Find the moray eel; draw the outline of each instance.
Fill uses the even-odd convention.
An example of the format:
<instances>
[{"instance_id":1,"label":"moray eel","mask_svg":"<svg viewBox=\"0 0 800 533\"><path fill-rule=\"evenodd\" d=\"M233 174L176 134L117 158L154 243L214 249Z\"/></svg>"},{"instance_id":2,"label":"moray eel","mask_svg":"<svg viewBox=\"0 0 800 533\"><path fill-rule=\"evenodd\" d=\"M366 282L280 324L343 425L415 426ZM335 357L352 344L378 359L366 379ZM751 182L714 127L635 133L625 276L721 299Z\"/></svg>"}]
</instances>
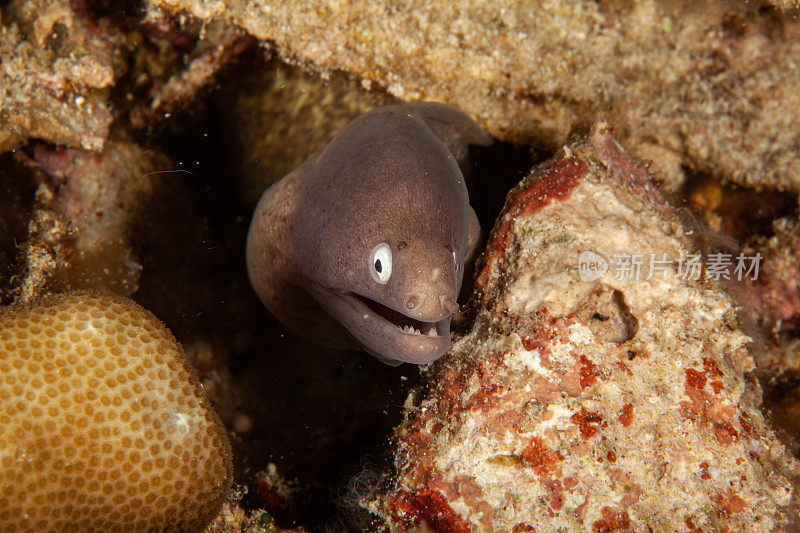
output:
<instances>
[{"instance_id":1,"label":"moray eel","mask_svg":"<svg viewBox=\"0 0 800 533\"><path fill-rule=\"evenodd\" d=\"M250 282L266 307L289 328L324 345L362 350L391 365L428 363L442 356L450 345L450 319L455 312L465 264L474 254L480 240L480 227L470 204L459 162L464 166L470 144L488 145L492 139L463 112L443 104L420 102L383 107L363 114L343 128L325 148L265 191L256 208L247 239L247 265Z\"/></svg>"}]
</instances>

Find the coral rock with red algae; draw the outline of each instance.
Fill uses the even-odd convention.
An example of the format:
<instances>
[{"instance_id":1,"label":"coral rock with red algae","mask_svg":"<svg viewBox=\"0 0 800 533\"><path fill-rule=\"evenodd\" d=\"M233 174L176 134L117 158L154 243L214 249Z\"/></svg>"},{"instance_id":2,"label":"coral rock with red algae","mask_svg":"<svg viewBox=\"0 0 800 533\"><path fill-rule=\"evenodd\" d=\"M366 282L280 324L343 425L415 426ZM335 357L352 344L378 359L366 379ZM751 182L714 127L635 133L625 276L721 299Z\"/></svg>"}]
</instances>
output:
<instances>
[{"instance_id":1,"label":"coral rock with red algae","mask_svg":"<svg viewBox=\"0 0 800 533\"><path fill-rule=\"evenodd\" d=\"M476 298L477 317L471 332L454 343L449 353L430 369L428 390L421 400L409 399L409 420L395 431L397 476L391 488L367 505L395 530L472 531L788 531L795 526L795 491L790 479L798 468L759 411L760 387L748 374L755 367L746 347L750 339L739 329L733 302L713 281L686 279L676 269L677 262L692 254L692 242L672 210L654 188L646 171L623 152L606 127L595 127L588 140L574 144L556 158L534 169L509 196L478 269ZM638 278L614 267L614 254L645 257ZM650 256L675 261L666 268L650 268Z\"/></svg>"}]
</instances>

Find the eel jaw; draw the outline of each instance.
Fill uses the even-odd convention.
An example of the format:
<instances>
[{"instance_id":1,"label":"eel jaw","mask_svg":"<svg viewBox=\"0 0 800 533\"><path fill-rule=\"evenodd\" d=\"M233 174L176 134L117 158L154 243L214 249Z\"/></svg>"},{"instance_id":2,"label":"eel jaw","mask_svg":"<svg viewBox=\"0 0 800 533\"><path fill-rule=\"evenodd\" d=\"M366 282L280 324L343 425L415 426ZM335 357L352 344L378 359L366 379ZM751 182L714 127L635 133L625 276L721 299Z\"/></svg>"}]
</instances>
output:
<instances>
[{"instance_id":1,"label":"eel jaw","mask_svg":"<svg viewBox=\"0 0 800 533\"><path fill-rule=\"evenodd\" d=\"M411 335L426 335L432 337L438 337L440 329L448 328L449 334L449 319L432 322L426 322L415 319L388 307L376 301L351 292L350 295L358 299L368 308L374 313L386 321L393 325L404 334Z\"/></svg>"},{"instance_id":2,"label":"eel jaw","mask_svg":"<svg viewBox=\"0 0 800 533\"><path fill-rule=\"evenodd\" d=\"M389 364L404 362L424 364L434 361L445 353L450 344L450 326L451 316L432 322L422 322L368 298L347 290L327 290L325 295L319 302L328 314L345 327L361 349Z\"/></svg>"}]
</instances>

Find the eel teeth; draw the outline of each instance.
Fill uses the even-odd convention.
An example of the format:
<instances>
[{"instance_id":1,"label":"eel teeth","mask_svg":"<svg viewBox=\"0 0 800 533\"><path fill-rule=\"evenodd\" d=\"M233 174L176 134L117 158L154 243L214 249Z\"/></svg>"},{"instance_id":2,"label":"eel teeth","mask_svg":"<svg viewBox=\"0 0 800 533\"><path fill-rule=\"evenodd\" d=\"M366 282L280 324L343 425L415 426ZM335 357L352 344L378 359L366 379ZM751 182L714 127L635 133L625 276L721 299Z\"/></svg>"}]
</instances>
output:
<instances>
[{"instance_id":1,"label":"eel teeth","mask_svg":"<svg viewBox=\"0 0 800 533\"><path fill-rule=\"evenodd\" d=\"M427 333L423 333L421 330L409 325L406 325L400 328L404 333L410 334L414 334L423 336L426 335L432 337L437 337L438 333L436 325L433 323Z\"/></svg>"},{"instance_id":2,"label":"eel teeth","mask_svg":"<svg viewBox=\"0 0 800 533\"><path fill-rule=\"evenodd\" d=\"M404 333L422 335L421 331L411 326L405 325L402 329Z\"/></svg>"}]
</instances>

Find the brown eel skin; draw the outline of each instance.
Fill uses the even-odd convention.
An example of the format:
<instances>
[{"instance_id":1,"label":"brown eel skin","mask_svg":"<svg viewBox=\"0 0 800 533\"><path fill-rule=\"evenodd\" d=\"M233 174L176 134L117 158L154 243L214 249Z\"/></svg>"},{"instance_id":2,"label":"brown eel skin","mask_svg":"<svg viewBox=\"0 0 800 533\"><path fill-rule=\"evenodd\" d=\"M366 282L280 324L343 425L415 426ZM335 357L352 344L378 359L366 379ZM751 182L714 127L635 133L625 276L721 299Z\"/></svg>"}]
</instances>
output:
<instances>
[{"instance_id":1,"label":"brown eel skin","mask_svg":"<svg viewBox=\"0 0 800 533\"><path fill-rule=\"evenodd\" d=\"M465 163L469 144L488 145L492 139L462 111L444 104L418 102L379 108L362 115L344 127L325 148L265 191L256 208L247 239L247 266L251 283L266 307L288 328L321 344L362 350L391 365L428 363L442 356L450 345L450 324L463 278L464 266L474 255L480 240L480 227L472 208L459 162Z\"/></svg>"}]
</instances>

